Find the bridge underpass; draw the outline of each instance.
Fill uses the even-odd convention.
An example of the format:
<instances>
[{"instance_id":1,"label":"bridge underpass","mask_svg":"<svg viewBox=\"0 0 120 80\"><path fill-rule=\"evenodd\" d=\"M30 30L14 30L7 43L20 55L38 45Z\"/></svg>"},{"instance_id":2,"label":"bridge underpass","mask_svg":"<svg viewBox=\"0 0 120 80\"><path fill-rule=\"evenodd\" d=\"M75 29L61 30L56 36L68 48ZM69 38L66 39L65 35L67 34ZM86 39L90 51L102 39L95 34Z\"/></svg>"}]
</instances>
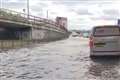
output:
<instances>
[{"instance_id":1,"label":"bridge underpass","mask_svg":"<svg viewBox=\"0 0 120 80\"><path fill-rule=\"evenodd\" d=\"M10 23L0 22L0 40L27 40L31 38L31 33L30 35L31 31L31 28L29 27L18 25Z\"/></svg>"},{"instance_id":2,"label":"bridge underpass","mask_svg":"<svg viewBox=\"0 0 120 80\"><path fill-rule=\"evenodd\" d=\"M6 43L9 43L11 44L11 40L13 42L15 42L17 45L19 41L20 42L23 44L26 42L30 42L31 43L36 42L47 41L51 41L63 39L68 37L69 35L68 31L66 30L68 29L64 29L60 27L62 26L56 22L53 21L48 19L38 17L30 15L29 14L29 19L23 16L28 16L27 14L21 13L14 11L6 9L0 9L0 50L2 45L3 48L4 44L5 44L6 47ZM14 43L12 43L12 48L13 46ZM4 41L5 43L3 43Z\"/></svg>"},{"instance_id":3,"label":"bridge underpass","mask_svg":"<svg viewBox=\"0 0 120 80\"><path fill-rule=\"evenodd\" d=\"M55 31L55 30L51 28L48 28L44 25L40 26L32 25L27 24L29 25L27 25L23 23L23 24L15 22L0 20L0 49L6 49L7 46L7 49L11 48L22 47L22 46L30 44L36 42L34 43L38 42L45 41L43 42L50 41L59 40L65 38L66 35L64 35L66 34L61 32L61 34L59 31Z\"/></svg>"},{"instance_id":4,"label":"bridge underpass","mask_svg":"<svg viewBox=\"0 0 120 80\"><path fill-rule=\"evenodd\" d=\"M28 44L30 44L31 36L31 27L23 25L16 24L14 23L10 23L6 21L0 21L0 49L5 50L3 49L17 48L22 47Z\"/></svg>"}]
</instances>

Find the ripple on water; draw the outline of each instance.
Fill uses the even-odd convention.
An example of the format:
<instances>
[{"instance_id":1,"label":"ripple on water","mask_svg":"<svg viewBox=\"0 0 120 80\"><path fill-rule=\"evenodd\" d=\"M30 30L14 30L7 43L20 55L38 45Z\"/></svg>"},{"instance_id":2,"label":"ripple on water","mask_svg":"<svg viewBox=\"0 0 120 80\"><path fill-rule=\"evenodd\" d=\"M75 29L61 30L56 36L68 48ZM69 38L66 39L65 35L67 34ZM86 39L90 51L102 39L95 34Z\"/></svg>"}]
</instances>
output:
<instances>
[{"instance_id":1,"label":"ripple on water","mask_svg":"<svg viewBox=\"0 0 120 80\"><path fill-rule=\"evenodd\" d=\"M29 66L29 64L21 64L17 66L16 67L16 68L20 68Z\"/></svg>"},{"instance_id":2,"label":"ripple on water","mask_svg":"<svg viewBox=\"0 0 120 80\"><path fill-rule=\"evenodd\" d=\"M110 58L112 57L107 58L109 57L105 57L103 58L99 57L97 58L91 62L91 64L88 69L88 75L91 75L98 78L98 77L102 80L120 80L120 75L117 69L116 68L117 65L118 67L119 59L115 58Z\"/></svg>"},{"instance_id":3,"label":"ripple on water","mask_svg":"<svg viewBox=\"0 0 120 80\"><path fill-rule=\"evenodd\" d=\"M43 78L43 75L40 74L27 72L28 73L24 73L16 77L16 78L21 79L34 79L34 80Z\"/></svg>"},{"instance_id":4,"label":"ripple on water","mask_svg":"<svg viewBox=\"0 0 120 80\"><path fill-rule=\"evenodd\" d=\"M15 74L14 72L6 71L2 71L0 74L0 78L4 77L9 78L13 77Z\"/></svg>"}]
</instances>

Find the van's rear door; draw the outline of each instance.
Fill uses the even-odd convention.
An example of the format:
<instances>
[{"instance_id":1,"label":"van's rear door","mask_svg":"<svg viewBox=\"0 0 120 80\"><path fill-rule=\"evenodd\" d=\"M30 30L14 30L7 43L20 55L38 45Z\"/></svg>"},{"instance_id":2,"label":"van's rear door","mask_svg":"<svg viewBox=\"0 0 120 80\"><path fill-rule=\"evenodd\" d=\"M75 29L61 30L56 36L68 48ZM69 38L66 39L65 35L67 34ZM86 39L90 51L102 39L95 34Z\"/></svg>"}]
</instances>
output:
<instances>
[{"instance_id":1,"label":"van's rear door","mask_svg":"<svg viewBox=\"0 0 120 80\"><path fill-rule=\"evenodd\" d=\"M102 27L100 28L101 27L97 28L94 30L94 36L93 43L94 41L93 51L99 51L97 52L101 51L102 53L102 51L107 52L119 52L120 50L120 29L117 27Z\"/></svg>"}]
</instances>

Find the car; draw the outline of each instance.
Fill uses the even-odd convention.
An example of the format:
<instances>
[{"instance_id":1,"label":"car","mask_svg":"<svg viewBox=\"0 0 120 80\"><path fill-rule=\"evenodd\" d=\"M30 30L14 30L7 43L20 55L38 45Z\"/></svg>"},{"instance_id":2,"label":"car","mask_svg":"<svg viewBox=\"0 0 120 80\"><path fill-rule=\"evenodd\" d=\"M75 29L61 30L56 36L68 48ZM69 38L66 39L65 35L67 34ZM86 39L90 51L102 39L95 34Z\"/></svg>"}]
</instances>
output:
<instances>
[{"instance_id":1,"label":"car","mask_svg":"<svg viewBox=\"0 0 120 80\"><path fill-rule=\"evenodd\" d=\"M101 56L110 56L108 55L112 56L115 55L113 56L117 56L120 55L120 27L116 25L107 25L103 26L97 26L93 28L89 41L90 51L90 57Z\"/></svg>"},{"instance_id":2,"label":"car","mask_svg":"<svg viewBox=\"0 0 120 80\"><path fill-rule=\"evenodd\" d=\"M84 33L83 36L85 38L89 38L89 33Z\"/></svg>"},{"instance_id":3,"label":"car","mask_svg":"<svg viewBox=\"0 0 120 80\"><path fill-rule=\"evenodd\" d=\"M72 37L78 37L80 35L75 34L77 35L72 35Z\"/></svg>"}]
</instances>

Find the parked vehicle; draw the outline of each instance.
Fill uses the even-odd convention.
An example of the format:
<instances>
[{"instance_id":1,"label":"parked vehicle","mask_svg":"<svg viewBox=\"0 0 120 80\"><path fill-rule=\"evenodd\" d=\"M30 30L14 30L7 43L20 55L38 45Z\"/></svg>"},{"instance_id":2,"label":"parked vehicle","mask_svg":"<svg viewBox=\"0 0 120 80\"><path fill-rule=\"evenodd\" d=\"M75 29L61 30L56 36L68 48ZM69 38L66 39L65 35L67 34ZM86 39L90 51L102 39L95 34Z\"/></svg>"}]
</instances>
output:
<instances>
[{"instance_id":1,"label":"parked vehicle","mask_svg":"<svg viewBox=\"0 0 120 80\"><path fill-rule=\"evenodd\" d=\"M90 49L90 54L91 58L93 56L98 56L113 55L120 55L120 27L119 26L115 26L110 25L106 26L102 26L94 27L92 33L90 37L89 43Z\"/></svg>"}]
</instances>

